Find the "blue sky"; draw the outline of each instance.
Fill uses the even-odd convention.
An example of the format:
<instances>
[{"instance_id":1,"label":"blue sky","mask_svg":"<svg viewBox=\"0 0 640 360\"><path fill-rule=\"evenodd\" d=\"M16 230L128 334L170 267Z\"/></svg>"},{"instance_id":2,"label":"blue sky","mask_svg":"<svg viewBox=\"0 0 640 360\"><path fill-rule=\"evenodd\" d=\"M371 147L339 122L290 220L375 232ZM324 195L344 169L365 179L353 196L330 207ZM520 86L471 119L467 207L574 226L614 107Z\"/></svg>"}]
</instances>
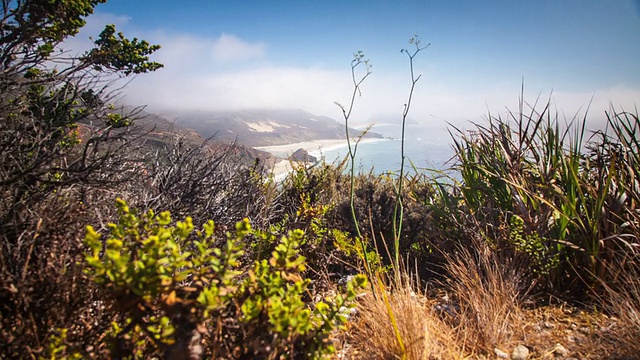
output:
<instances>
[{"instance_id":1,"label":"blue sky","mask_svg":"<svg viewBox=\"0 0 640 360\"><path fill-rule=\"evenodd\" d=\"M373 74L364 84L354 112L354 121L364 123L380 114L400 114L410 85L407 56L399 51L410 46L406 41L415 34L431 46L419 54L415 61L416 72L423 75L417 87L412 117L421 122L438 119L456 123L479 120L490 110L494 113L516 107L523 77L526 86L525 98L533 102L539 94L546 100L552 92L555 106L569 117L591 103L591 113L600 113L611 104L632 109L640 98L640 0L517 0L329 1L237 1L189 0L180 2L159 0L111 0L99 6L77 41L96 34L105 23L113 23L128 36L135 36L163 46L154 59L165 63L165 68L153 74L138 76L123 92L130 102L148 104L151 110L172 108L185 109L297 108L339 119L340 112L333 102L347 102L350 91L349 65L354 52L362 50L373 65Z\"/></svg>"}]
</instances>

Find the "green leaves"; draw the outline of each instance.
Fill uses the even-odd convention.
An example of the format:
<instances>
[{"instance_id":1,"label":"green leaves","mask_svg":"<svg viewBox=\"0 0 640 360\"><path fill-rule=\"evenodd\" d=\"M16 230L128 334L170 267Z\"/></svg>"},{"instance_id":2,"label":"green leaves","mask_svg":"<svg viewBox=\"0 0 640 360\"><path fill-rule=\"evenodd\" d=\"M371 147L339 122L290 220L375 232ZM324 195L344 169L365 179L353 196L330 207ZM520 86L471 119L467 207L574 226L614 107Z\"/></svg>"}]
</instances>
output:
<instances>
[{"instance_id":1,"label":"green leaves","mask_svg":"<svg viewBox=\"0 0 640 360\"><path fill-rule=\"evenodd\" d=\"M100 3L106 2L106 0L66 0L64 1L22 1L16 8L9 11L9 15L3 21L3 38L0 42L1 46L16 40L29 44L45 43L49 47L62 41L66 38L77 34L86 23L84 18L92 14L95 7Z\"/></svg>"},{"instance_id":2,"label":"green leaves","mask_svg":"<svg viewBox=\"0 0 640 360\"><path fill-rule=\"evenodd\" d=\"M48 345L44 350L44 354L38 357L38 360L44 360L49 359L53 360L57 359L74 360L80 360L84 358L81 352L77 351L77 349L72 349L64 342L67 338L68 333L68 329L56 329L55 333L50 336Z\"/></svg>"},{"instance_id":3,"label":"green leaves","mask_svg":"<svg viewBox=\"0 0 640 360\"><path fill-rule=\"evenodd\" d=\"M278 334L280 338L303 341L308 344L313 351L314 356L320 356L325 353L330 353L333 349L327 340L331 332L347 322L346 314L352 307L358 291L366 285L366 277L360 274L347 283L346 293L340 293L317 303L311 309L304 299L309 290L310 280L301 276L305 268L305 259L297 253L304 234L299 229L282 238L268 261L256 262L244 283L249 295L242 305L242 321L253 326L265 326L257 324L260 319L268 318L269 331Z\"/></svg>"},{"instance_id":4,"label":"green leaves","mask_svg":"<svg viewBox=\"0 0 640 360\"><path fill-rule=\"evenodd\" d=\"M147 41L134 38L130 40L124 37L123 32L116 33L115 25L111 25L106 26L95 42L96 47L87 53L84 57L85 61L91 63L94 68L99 71L106 69L110 69L118 72L122 72L125 75L146 73L164 67L159 63L149 61L149 55L161 48L160 45L150 45Z\"/></svg>"},{"instance_id":5,"label":"green leaves","mask_svg":"<svg viewBox=\"0 0 640 360\"><path fill-rule=\"evenodd\" d=\"M545 240L536 232L530 234L526 234L524 228L524 221L519 215L512 215L509 225L510 225L509 240L515 247L517 251L527 255L531 264L534 273L541 275L547 275L558 266L560 257L557 252L553 253L545 244Z\"/></svg>"},{"instance_id":6,"label":"green leaves","mask_svg":"<svg viewBox=\"0 0 640 360\"><path fill-rule=\"evenodd\" d=\"M131 125L131 120L128 118L117 113L111 113L106 115L106 122L105 122L107 126L117 129L118 128L122 128Z\"/></svg>"},{"instance_id":7,"label":"green leaves","mask_svg":"<svg viewBox=\"0 0 640 360\"><path fill-rule=\"evenodd\" d=\"M188 333L190 328L216 328L219 324L238 321L235 314L241 315L242 336L258 336L268 339L274 353L285 353L296 347L303 347L308 354L321 355L332 350L328 339L329 333L346 322L346 312L351 308L357 292L366 282L365 276L357 276L348 283L344 293L328 298L314 306L308 302L310 280L303 277L307 261L299 253L299 247L304 241L304 231L295 230L282 237L268 260L256 261L248 268L242 268L243 242L247 236L263 236L264 232L254 230L247 219L237 222L234 234L228 233L226 242L220 247L215 247L214 223L210 220L197 232L190 217L174 223L168 211L156 215L152 210L140 216L122 200L116 202L119 215L118 223L109 224L105 240L90 226L86 227L85 244L88 248L85 254L85 273L97 283L105 286L114 304L125 316L117 328L116 338L137 331L159 347L166 347L176 343L178 334ZM251 346L240 339L240 343L233 346Z\"/></svg>"}]
</instances>

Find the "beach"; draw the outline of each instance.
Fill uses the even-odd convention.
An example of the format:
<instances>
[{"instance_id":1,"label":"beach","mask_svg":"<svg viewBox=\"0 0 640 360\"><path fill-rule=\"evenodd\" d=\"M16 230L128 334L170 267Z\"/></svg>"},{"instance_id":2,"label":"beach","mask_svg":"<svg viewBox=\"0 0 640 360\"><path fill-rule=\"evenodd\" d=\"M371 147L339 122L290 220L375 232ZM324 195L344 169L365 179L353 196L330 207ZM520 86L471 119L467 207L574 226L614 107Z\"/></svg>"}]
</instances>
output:
<instances>
[{"instance_id":1,"label":"beach","mask_svg":"<svg viewBox=\"0 0 640 360\"><path fill-rule=\"evenodd\" d=\"M292 153L301 148L308 152L311 155L320 158L324 152L339 149L347 146L346 139L323 139L289 144L269 146L255 147L255 149L268 152L282 159L274 165L272 171L278 181L282 179L291 171L291 165L288 158ZM382 141L386 139L374 138L363 138L360 142L361 144ZM355 139L352 140L352 145L355 145Z\"/></svg>"}]
</instances>

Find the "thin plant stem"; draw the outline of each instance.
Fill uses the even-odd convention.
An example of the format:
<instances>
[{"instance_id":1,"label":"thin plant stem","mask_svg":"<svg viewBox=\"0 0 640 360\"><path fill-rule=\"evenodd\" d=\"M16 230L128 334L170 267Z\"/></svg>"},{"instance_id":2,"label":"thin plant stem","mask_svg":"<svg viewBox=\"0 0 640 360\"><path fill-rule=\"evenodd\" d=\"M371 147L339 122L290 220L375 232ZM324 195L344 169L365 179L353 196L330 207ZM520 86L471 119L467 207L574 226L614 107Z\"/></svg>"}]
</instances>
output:
<instances>
[{"instance_id":1,"label":"thin plant stem","mask_svg":"<svg viewBox=\"0 0 640 360\"><path fill-rule=\"evenodd\" d=\"M350 210L356 232L357 238L362 248L366 272L370 279L372 279L372 269L367 254L367 247L362 236L355 210L354 197L355 199L355 159L359 142L361 138L360 136L352 147L348 123L354 106L356 97L361 94L360 87L363 82L371 73L371 66L368 60L363 60L364 54L360 51L355 54L351 64L351 73L353 85L353 91L348 108L336 102L342 111L345 124L345 132L347 144L350 167ZM359 78L356 74L356 70L360 65L364 65L366 73Z\"/></svg>"},{"instance_id":2,"label":"thin plant stem","mask_svg":"<svg viewBox=\"0 0 640 360\"><path fill-rule=\"evenodd\" d=\"M399 272L399 246L402 229L403 217L403 205L402 196L404 177L404 166L406 157L405 152L405 139L406 119L410 109L415 89L416 84L422 76L420 75L416 76L414 70L414 58L419 52L430 46L430 44L420 48L420 41L416 35L408 42L415 45L415 49L412 53L405 49L401 50L409 57L411 84L407 102L404 106L402 117L401 146L401 161L398 182L396 189L396 198L392 222L393 226L394 240L394 265L397 275Z\"/></svg>"}]
</instances>

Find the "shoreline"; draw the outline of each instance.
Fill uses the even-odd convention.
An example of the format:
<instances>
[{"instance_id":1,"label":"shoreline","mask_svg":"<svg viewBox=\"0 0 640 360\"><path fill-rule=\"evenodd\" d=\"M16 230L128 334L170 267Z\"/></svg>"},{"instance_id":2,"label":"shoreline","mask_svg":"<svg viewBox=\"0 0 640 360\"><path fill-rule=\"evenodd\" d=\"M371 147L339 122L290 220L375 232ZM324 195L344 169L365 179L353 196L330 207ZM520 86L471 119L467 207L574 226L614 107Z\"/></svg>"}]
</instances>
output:
<instances>
[{"instance_id":1,"label":"shoreline","mask_svg":"<svg viewBox=\"0 0 640 360\"><path fill-rule=\"evenodd\" d=\"M253 147L254 149L268 152L279 157L287 157L297 150L301 148L310 153L314 152L319 153L323 151L328 151L333 150L347 146L346 139L321 139L317 140L314 140L289 144ZM371 138L365 138L360 141L360 143L368 143L387 140L389 139Z\"/></svg>"},{"instance_id":2,"label":"shoreline","mask_svg":"<svg viewBox=\"0 0 640 360\"><path fill-rule=\"evenodd\" d=\"M276 181L281 181L286 175L292 171L288 158L292 153L301 148L308 152L311 155L320 158L323 152L347 147L346 139L322 139L281 145L254 147L254 149L268 152L281 159L276 162L271 171L275 177ZM382 141L387 141L390 139L382 138L363 138L360 142L360 144L377 142Z\"/></svg>"}]
</instances>

